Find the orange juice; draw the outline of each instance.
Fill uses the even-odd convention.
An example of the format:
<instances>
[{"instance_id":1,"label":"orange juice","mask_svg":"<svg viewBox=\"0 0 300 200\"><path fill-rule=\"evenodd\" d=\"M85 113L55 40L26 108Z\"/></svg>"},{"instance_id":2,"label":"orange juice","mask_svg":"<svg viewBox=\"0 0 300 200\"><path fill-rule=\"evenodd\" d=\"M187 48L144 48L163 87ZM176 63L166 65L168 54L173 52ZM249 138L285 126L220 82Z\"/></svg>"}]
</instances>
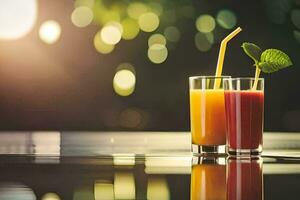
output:
<instances>
[{"instance_id":1,"label":"orange juice","mask_svg":"<svg viewBox=\"0 0 300 200\"><path fill-rule=\"evenodd\" d=\"M225 200L226 198L226 165L206 164L203 164L199 165L195 165L192 167L191 184L191 200L212 200L216 199L221 200Z\"/></svg>"},{"instance_id":2,"label":"orange juice","mask_svg":"<svg viewBox=\"0 0 300 200\"><path fill-rule=\"evenodd\" d=\"M226 135L225 114L224 89L208 89L204 90L198 89L190 89L190 112L191 122L192 142L193 144L205 146L225 145L226 141Z\"/></svg>"}]
</instances>

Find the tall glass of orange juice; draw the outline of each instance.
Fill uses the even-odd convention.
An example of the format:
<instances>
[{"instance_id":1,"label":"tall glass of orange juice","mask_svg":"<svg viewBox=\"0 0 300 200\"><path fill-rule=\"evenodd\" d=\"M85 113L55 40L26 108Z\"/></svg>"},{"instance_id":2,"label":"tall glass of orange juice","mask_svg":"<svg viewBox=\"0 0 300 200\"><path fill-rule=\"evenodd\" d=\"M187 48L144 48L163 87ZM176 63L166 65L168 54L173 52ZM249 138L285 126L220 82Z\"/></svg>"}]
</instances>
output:
<instances>
[{"instance_id":1,"label":"tall glass of orange juice","mask_svg":"<svg viewBox=\"0 0 300 200\"><path fill-rule=\"evenodd\" d=\"M189 78L189 85L190 89L189 93L190 97L190 119L191 123L192 145L192 149L194 154L220 154L225 153L226 135L225 105L224 96L223 79L231 77L229 76L222 76L218 77L212 76L194 76Z\"/></svg>"}]
</instances>

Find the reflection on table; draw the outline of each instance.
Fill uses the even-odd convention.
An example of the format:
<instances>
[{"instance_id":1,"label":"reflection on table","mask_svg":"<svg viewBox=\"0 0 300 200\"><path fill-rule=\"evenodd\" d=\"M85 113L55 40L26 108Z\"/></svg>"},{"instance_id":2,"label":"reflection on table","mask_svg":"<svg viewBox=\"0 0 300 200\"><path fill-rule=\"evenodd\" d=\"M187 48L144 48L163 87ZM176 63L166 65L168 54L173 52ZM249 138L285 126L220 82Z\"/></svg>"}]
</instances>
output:
<instances>
[{"instance_id":1,"label":"reflection on table","mask_svg":"<svg viewBox=\"0 0 300 200\"><path fill-rule=\"evenodd\" d=\"M227 161L227 200L259 200L263 199L263 181L262 162L262 158L256 157L258 158L229 158Z\"/></svg>"},{"instance_id":2,"label":"reflection on table","mask_svg":"<svg viewBox=\"0 0 300 200\"><path fill-rule=\"evenodd\" d=\"M22 157L0 156L0 199L29 200L34 200L38 199L47 200L71 199L76 200L111 200L115 199L164 200L176 200L189 199L193 200L218 199L236 200L241 199L263 199L263 194L265 199L280 199L284 195L297 196L300 178L298 161L287 161L283 164L273 160L260 158L252 159L244 159L197 157L136 157L132 155L122 155L113 155L109 157L88 158L82 157L61 157L59 163L53 163L51 159L43 158L44 163L36 163L36 157ZM288 165L297 170L287 172L283 170L273 170L276 164L278 169L282 166ZM292 185L281 186L279 191L273 188L283 180L287 181Z\"/></svg>"},{"instance_id":3,"label":"reflection on table","mask_svg":"<svg viewBox=\"0 0 300 200\"><path fill-rule=\"evenodd\" d=\"M128 133L114 132L110 133L98 132L1 132L0 137L0 199L27 200L34 200L38 199L47 200L85 199L89 200L104 199L172 200L201 199L240 199L245 196L256 199L264 198L273 200L286 198L295 199L299 198L300 176L299 143L300 139L297 134L288 134L285 140L281 135L273 134L266 134L265 150L262 159L254 160L234 160L222 157L216 158L193 157L190 152L190 135L185 132L170 133L160 132L136 132Z\"/></svg>"},{"instance_id":4,"label":"reflection on table","mask_svg":"<svg viewBox=\"0 0 300 200\"><path fill-rule=\"evenodd\" d=\"M199 158L199 163L197 163L192 166L191 179L191 200L202 200L213 199L226 200L226 169L225 158L207 157L203 157L197 158L197 157L193 160L198 160Z\"/></svg>"},{"instance_id":5,"label":"reflection on table","mask_svg":"<svg viewBox=\"0 0 300 200\"><path fill-rule=\"evenodd\" d=\"M250 158L231 158L202 157L198 158L194 158L199 161L192 166L191 183L191 200L209 200L213 199L224 200L259 200L263 199L263 187L262 158L258 157Z\"/></svg>"},{"instance_id":6,"label":"reflection on table","mask_svg":"<svg viewBox=\"0 0 300 200\"><path fill-rule=\"evenodd\" d=\"M77 200L89 200L140 199L167 200L174 199L172 195L178 196L183 199L188 193L191 162L191 157L179 157L163 158L151 157L137 158L131 155L127 156L123 154L121 155L113 155L109 157L90 158L76 157L70 158L64 157L60 158L60 163L53 163L50 156L50 160L48 163L46 156L43 163L36 163L36 157L0 157L0 199L27 200L37 200L35 199L50 200L70 199ZM184 184L184 187L175 191L170 189L173 183Z\"/></svg>"}]
</instances>

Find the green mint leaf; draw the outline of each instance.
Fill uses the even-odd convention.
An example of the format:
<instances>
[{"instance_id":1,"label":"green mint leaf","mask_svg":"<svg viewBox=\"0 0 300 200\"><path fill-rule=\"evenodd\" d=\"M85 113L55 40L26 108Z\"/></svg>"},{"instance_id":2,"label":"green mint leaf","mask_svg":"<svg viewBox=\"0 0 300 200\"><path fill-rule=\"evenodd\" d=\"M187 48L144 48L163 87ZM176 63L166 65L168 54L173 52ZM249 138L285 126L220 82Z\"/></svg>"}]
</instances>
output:
<instances>
[{"instance_id":1,"label":"green mint leaf","mask_svg":"<svg viewBox=\"0 0 300 200\"><path fill-rule=\"evenodd\" d=\"M290 66L292 65L292 63L288 55L281 51L276 49L267 49L261 54L260 63L259 61L258 66L263 72L267 73L271 73Z\"/></svg>"},{"instance_id":2,"label":"green mint leaf","mask_svg":"<svg viewBox=\"0 0 300 200\"><path fill-rule=\"evenodd\" d=\"M272 73L279 70L277 65L273 63L269 62L260 62L259 64L258 62L258 67L265 73Z\"/></svg>"},{"instance_id":3,"label":"green mint leaf","mask_svg":"<svg viewBox=\"0 0 300 200\"><path fill-rule=\"evenodd\" d=\"M241 47L242 47L245 53L256 63L258 63L259 62L261 57L262 51L258 46L252 43L244 42Z\"/></svg>"}]
</instances>

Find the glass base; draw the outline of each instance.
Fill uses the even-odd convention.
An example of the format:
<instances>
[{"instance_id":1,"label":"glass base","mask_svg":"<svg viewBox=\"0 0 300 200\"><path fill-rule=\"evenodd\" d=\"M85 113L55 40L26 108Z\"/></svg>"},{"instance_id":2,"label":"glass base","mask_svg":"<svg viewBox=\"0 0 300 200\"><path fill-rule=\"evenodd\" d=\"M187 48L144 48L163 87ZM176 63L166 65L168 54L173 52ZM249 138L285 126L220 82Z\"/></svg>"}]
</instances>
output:
<instances>
[{"instance_id":1,"label":"glass base","mask_svg":"<svg viewBox=\"0 0 300 200\"><path fill-rule=\"evenodd\" d=\"M192 144L192 149L193 155L198 156L226 156L225 145L220 145L208 146L204 146Z\"/></svg>"},{"instance_id":2,"label":"glass base","mask_svg":"<svg viewBox=\"0 0 300 200\"><path fill-rule=\"evenodd\" d=\"M262 149L261 148L253 149L234 149L227 147L227 153L231 156L247 157L254 156L260 156L262 152Z\"/></svg>"},{"instance_id":3,"label":"glass base","mask_svg":"<svg viewBox=\"0 0 300 200\"><path fill-rule=\"evenodd\" d=\"M192 165L207 164L211 164L226 165L226 157L214 156L193 156L192 161Z\"/></svg>"}]
</instances>

